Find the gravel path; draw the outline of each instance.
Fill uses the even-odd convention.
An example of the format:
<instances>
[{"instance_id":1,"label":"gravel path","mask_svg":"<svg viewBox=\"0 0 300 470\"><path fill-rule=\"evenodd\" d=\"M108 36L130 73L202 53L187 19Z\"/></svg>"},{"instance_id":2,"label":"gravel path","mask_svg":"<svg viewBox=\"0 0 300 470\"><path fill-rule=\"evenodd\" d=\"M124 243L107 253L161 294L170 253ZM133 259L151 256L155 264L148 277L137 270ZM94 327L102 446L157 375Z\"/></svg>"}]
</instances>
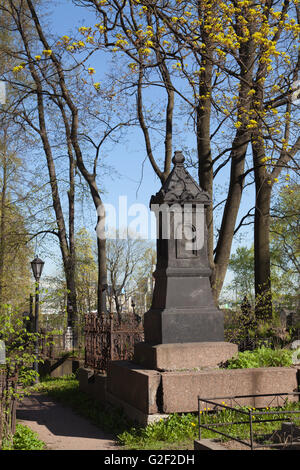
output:
<instances>
[{"instance_id":1,"label":"gravel path","mask_svg":"<svg viewBox=\"0 0 300 470\"><path fill-rule=\"evenodd\" d=\"M47 396L36 393L28 397L25 397L19 405L17 411L17 420L23 424L29 427L38 434L39 438L46 444L48 450L119 450L112 436L106 433L75 413L69 408L53 401Z\"/></svg>"}]
</instances>

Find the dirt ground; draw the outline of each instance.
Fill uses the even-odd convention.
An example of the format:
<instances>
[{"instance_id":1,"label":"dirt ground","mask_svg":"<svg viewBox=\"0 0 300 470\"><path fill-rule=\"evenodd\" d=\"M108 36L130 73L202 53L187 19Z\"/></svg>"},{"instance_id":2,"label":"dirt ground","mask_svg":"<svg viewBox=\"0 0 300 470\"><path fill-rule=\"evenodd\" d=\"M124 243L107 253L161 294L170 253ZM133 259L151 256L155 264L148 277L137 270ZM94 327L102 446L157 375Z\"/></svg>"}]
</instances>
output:
<instances>
[{"instance_id":1,"label":"dirt ground","mask_svg":"<svg viewBox=\"0 0 300 470\"><path fill-rule=\"evenodd\" d=\"M30 428L37 433L39 437L46 445L48 450L119 450L112 436L103 431L75 413L69 408L54 402L47 396L36 393L24 399L19 405L17 411L17 420Z\"/></svg>"}]
</instances>

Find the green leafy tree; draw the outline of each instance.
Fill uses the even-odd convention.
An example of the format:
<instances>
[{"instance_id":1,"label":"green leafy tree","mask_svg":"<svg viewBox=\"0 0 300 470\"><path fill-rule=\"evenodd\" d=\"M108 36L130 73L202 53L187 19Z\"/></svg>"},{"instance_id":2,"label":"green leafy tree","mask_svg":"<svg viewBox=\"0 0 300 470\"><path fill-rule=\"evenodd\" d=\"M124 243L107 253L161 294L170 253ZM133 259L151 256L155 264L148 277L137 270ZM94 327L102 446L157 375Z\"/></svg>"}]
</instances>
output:
<instances>
[{"instance_id":1,"label":"green leafy tree","mask_svg":"<svg viewBox=\"0 0 300 470\"><path fill-rule=\"evenodd\" d=\"M13 199L17 199L18 190L20 183L20 174L19 172L21 165L20 159L12 152L7 135L10 129L6 124L0 131L0 305L8 303L14 308L21 307L28 297L30 286L30 256L33 254L29 243L27 245L28 237L28 231L22 209Z\"/></svg>"},{"instance_id":2,"label":"green leafy tree","mask_svg":"<svg viewBox=\"0 0 300 470\"><path fill-rule=\"evenodd\" d=\"M84 227L78 231L75 238L77 254L76 255L76 284L78 304L78 308L81 324L83 321L84 315L89 313L94 310L97 310L97 263L95 249L95 241Z\"/></svg>"},{"instance_id":3,"label":"green leafy tree","mask_svg":"<svg viewBox=\"0 0 300 470\"><path fill-rule=\"evenodd\" d=\"M229 263L229 269L233 275L233 279L228 289L235 291L236 300L241 301L246 295L253 305L254 297L254 250L253 245L251 248L243 247L238 247L235 253L231 257Z\"/></svg>"},{"instance_id":4,"label":"green leafy tree","mask_svg":"<svg viewBox=\"0 0 300 470\"><path fill-rule=\"evenodd\" d=\"M271 237L271 255L272 281L274 285L274 290L273 294L278 303L294 309L299 309L300 256L300 244L299 240L300 226L299 216L300 210L300 189L298 184L287 184L280 192L276 201L272 208Z\"/></svg>"},{"instance_id":5,"label":"green leafy tree","mask_svg":"<svg viewBox=\"0 0 300 470\"><path fill-rule=\"evenodd\" d=\"M277 199L272 208L270 256L271 262L271 270L270 274L273 287L272 300L276 307L273 313L273 318L277 317L281 308L299 309L299 284L300 276L299 253L299 226L300 196L299 185L290 183L287 181L285 186L280 190ZM237 299L240 303L245 295L246 295L253 305L255 305L254 292L254 252L253 248L239 247L231 257L229 267L233 275L233 279L226 291L235 291Z\"/></svg>"},{"instance_id":6,"label":"green leafy tree","mask_svg":"<svg viewBox=\"0 0 300 470\"><path fill-rule=\"evenodd\" d=\"M21 400L28 392L28 386L33 384L37 377L37 373L33 365L40 361L36 354L36 345L39 338L38 334L28 332L25 326L23 314L8 307L0 311L0 340L4 342L6 351L6 361L5 365L0 365L1 380L4 378L4 385L1 396L0 413L5 413L6 416L0 416L0 448L3 443L5 447L10 448L9 442L13 439L10 434L10 418L11 410L10 405L13 400ZM18 381L9 380L14 378Z\"/></svg>"}]
</instances>

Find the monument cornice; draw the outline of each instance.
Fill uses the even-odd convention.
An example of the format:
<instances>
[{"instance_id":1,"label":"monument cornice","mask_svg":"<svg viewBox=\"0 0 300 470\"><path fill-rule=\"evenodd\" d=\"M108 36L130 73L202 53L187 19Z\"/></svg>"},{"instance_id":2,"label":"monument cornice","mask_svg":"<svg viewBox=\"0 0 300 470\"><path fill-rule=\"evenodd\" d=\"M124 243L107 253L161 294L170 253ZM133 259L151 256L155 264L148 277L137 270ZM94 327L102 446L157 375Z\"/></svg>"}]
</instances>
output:
<instances>
[{"instance_id":1,"label":"monument cornice","mask_svg":"<svg viewBox=\"0 0 300 470\"><path fill-rule=\"evenodd\" d=\"M151 197L150 206L156 204L166 204L170 205L174 204L178 204L182 205L187 204L191 204L195 205L199 204L207 206L211 203L211 200L208 193L203 190L195 181L185 168L183 163L185 159L181 151L176 151L173 160L174 166L165 182L157 193Z\"/></svg>"}]
</instances>

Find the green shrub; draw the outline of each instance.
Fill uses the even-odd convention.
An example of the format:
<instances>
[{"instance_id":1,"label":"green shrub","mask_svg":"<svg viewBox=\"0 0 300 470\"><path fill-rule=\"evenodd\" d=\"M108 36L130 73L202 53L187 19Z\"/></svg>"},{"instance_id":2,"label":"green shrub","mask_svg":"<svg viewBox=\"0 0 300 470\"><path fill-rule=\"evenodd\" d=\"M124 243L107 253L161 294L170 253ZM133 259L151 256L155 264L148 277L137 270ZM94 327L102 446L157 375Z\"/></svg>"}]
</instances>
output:
<instances>
[{"instance_id":1,"label":"green shrub","mask_svg":"<svg viewBox=\"0 0 300 470\"><path fill-rule=\"evenodd\" d=\"M16 431L12 439L12 442L7 442L2 448L2 450L44 450L46 447L44 442L39 439L37 434L28 427L20 423L16 423Z\"/></svg>"},{"instance_id":2,"label":"green shrub","mask_svg":"<svg viewBox=\"0 0 300 470\"><path fill-rule=\"evenodd\" d=\"M237 358L230 359L227 363L226 367L229 369L255 368L264 367L288 367L292 366L292 357L293 351L284 349L276 349L274 350L270 348L262 347L252 351L246 351L238 353Z\"/></svg>"}]
</instances>

